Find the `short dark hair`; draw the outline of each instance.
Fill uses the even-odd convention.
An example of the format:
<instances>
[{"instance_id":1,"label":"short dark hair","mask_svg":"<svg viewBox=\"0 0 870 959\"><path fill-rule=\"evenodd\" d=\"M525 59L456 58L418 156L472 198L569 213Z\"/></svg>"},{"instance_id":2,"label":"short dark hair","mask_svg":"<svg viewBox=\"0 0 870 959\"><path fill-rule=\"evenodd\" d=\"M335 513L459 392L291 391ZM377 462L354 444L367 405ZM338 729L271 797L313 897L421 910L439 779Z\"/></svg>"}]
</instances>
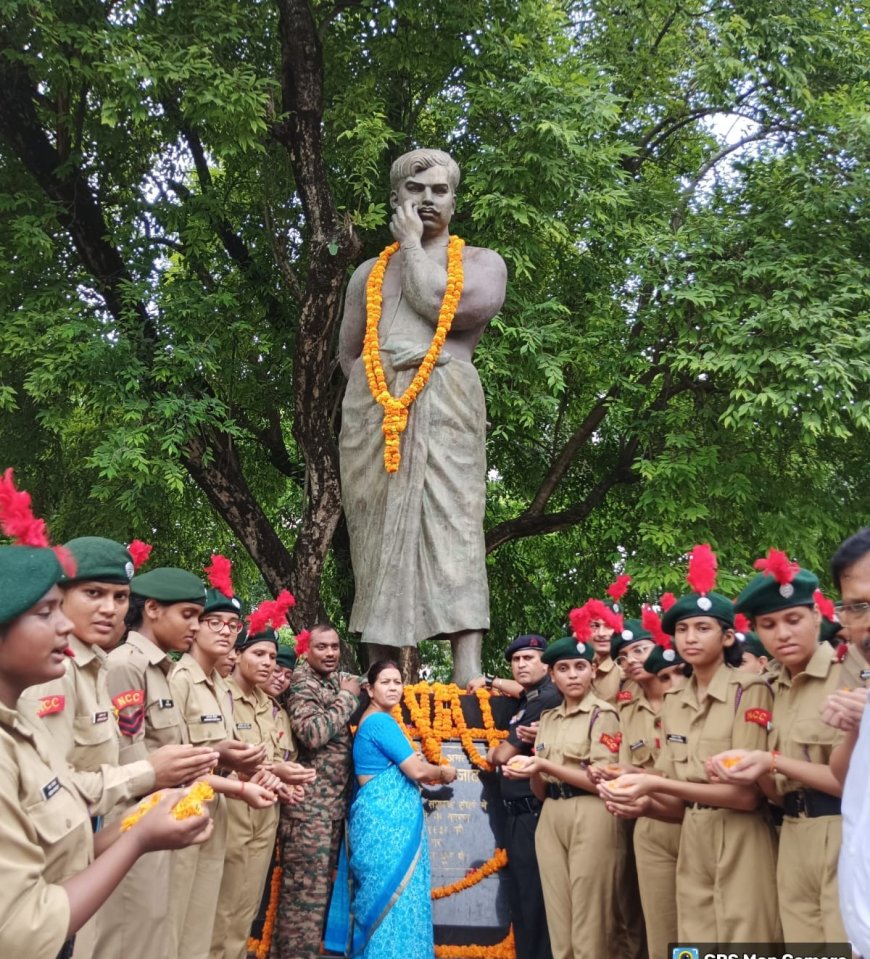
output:
<instances>
[{"instance_id":1,"label":"short dark hair","mask_svg":"<svg viewBox=\"0 0 870 959\"><path fill-rule=\"evenodd\" d=\"M371 665L367 673L367 682L370 686L374 684L381 673L387 669L391 668L395 669L401 673L398 663L392 660L385 659L377 661Z\"/></svg>"},{"instance_id":2,"label":"short dark hair","mask_svg":"<svg viewBox=\"0 0 870 959\"><path fill-rule=\"evenodd\" d=\"M312 636L316 633L331 632L338 634L338 630L334 624L327 620L323 620L315 624L309 628L309 632Z\"/></svg>"},{"instance_id":3,"label":"short dark hair","mask_svg":"<svg viewBox=\"0 0 870 959\"><path fill-rule=\"evenodd\" d=\"M831 560L831 568L832 576L836 589L840 591L842 577L845 572L870 552L870 526L866 526L848 538L838 547Z\"/></svg>"},{"instance_id":4,"label":"short dark hair","mask_svg":"<svg viewBox=\"0 0 870 959\"><path fill-rule=\"evenodd\" d=\"M130 595L130 600L127 612L125 616L125 624L128 630L137 630L142 624L144 616L144 606L147 598L134 593Z\"/></svg>"}]
</instances>

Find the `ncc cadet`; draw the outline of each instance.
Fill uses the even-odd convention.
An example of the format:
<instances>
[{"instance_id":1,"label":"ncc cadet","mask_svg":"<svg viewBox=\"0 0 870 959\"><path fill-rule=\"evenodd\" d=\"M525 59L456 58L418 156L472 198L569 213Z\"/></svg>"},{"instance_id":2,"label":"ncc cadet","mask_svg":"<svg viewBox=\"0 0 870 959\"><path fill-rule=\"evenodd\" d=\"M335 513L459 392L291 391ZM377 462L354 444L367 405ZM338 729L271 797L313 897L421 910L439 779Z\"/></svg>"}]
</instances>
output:
<instances>
[{"instance_id":1,"label":"ncc cadet","mask_svg":"<svg viewBox=\"0 0 870 959\"><path fill-rule=\"evenodd\" d=\"M189 741L194 745L207 746L218 753L220 771L253 774L266 755L264 746L249 745L233 738L231 693L216 669L216 664L234 644L242 624L240 617L241 601L234 595L229 575L230 562L223 557L213 555L211 566L206 569L211 582L200 617L199 628L190 651L183 654L170 673L172 697L184 720ZM167 957L175 959L208 959L224 865L227 837L227 799L238 798L257 808L274 806L275 794L261 786L235 779L217 779L210 777L209 781L228 796L217 795L212 805L213 832L207 843L184 850L174 855L170 890L169 937ZM219 568L225 571L223 577L216 574Z\"/></svg>"},{"instance_id":2,"label":"ncc cadet","mask_svg":"<svg viewBox=\"0 0 870 959\"><path fill-rule=\"evenodd\" d=\"M663 749L656 767L664 775L630 774L598 786L605 798L616 802L650 796L654 812L676 819L684 809L677 869L678 938L686 941L741 942L778 942L780 935L775 888L775 852L773 831L766 812L759 812L759 795L756 786L710 783L705 762L726 749L766 749L773 696L761 677L738 670L740 655L733 628L732 601L714 591L716 560L708 545L693 549L687 578L692 590L662 615L662 629L675 638L677 651L694 671L684 688L665 698L662 714Z\"/></svg>"},{"instance_id":3,"label":"ncc cadet","mask_svg":"<svg viewBox=\"0 0 870 959\"><path fill-rule=\"evenodd\" d=\"M265 748L265 765L253 778L252 782L278 791L285 800L293 801L298 797L286 787L312 780L313 772L274 754L276 738L271 699L260 687L270 679L276 661L278 641L275 629L286 621L286 608L280 599L263 603L251 617L248 629L241 631L235 645L240 657L227 682L231 696L231 717L233 734L244 743ZM226 851L210 951L211 959L245 959L249 932L257 913L268 876L278 825L278 807L251 808L241 803L229 805Z\"/></svg>"},{"instance_id":4,"label":"ncc cadet","mask_svg":"<svg viewBox=\"0 0 870 959\"><path fill-rule=\"evenodd\" d=\"M517 959L550 959L551 955L544 903L535 847L535 833L542 802L533 794L528 779L511 779L500 776L501 799L507 813L504 842L508 857L507 873L508 887L516 946ZM511 720L507 739L491 750L488 759L499 770L515 756L532 756L536 728L543 712L559 705L561 696L553 685L541 656L548 646L541 635L527 634L515 638L505 652L514 680L523 690Z\"/></svg>"},{"instance_id":5,"label":"ncc cadet","mask_svg":"<svg viewBox=\"0 0 870 959\"><path fill-rule=\"evenodd\" d=\"M67 959L73 953L75 933L87 922L138 857L149 850L177 847L207 835L208 819L202 816L177 822L167 813L180 794L170 795L128 833L106 828L93 836L90 819L94 803L104 790L103 774L80 772L73 777L62 753L56 750L51 736L16 707L20 696L28 687L62 678L72 623L62 612L62 594L57 585L63 574L57 554L48 546L43 523L31 515L28 495L15 489L10 469L0 481L0 532L28 545L0 546L0 820L4 837L0 849L0 956L29 956L35 959Z\"/></svg>"},{"instance_id":6,"label":"ncc cadet","mask_svg":"<svg viewBox=\"0 0 870 959\"><path fill-rule=\"evenodd\" d=\"M661 629L659 618L652 610L644 609L642 620L627 620L616 657L632 687L620 691L618 704L621 736L618 765L609 764L590 768L590 777L599 782L610 780L624 773L653 770L661 751L661 715L665 693L680 686L686 677L680 675L675 686L670 677L681 669L682 661ZM680 821L658 819L642 815L648 808L648 802L641 801L634 803L607 803L608 810L615 815L636 821L632 837L642 913L645 924L648 950L652 959L666 955L669 943L677 941L676 870L680 836ZM667 677L664 684L659 675Z\"/></svg>"},{"instance_id":7,"label":"ncc cadet","mask_svg":"<svg viewBox=\"0 0 870 959\"><path fill-rule=\"evenodd\" d=\"M283 705L283 700L293 679L293 671L297 663L294 648L283 642L279 642L275 665L270 680L261 687L271 699L273 724L273 758L278 761L296 761L298 753L289 717Z\"/></svg>"},{"instance_id":8,"label":"ncc cadet","mask_svg":"<svg viewBox=\"0 0 870 959\"><path fill-rule=\"evenodd\" d=\"M736 634L741 652L741 669L753 673L763 675L767 673L771 658L770 654L761 641L756 633L750 630L746 631L738 630Z\"/></svg>"},{"instance_id":9,"label":"ncc cadet","mask_svg":"<svg viewBox=\"0 0 870 959\"><path fill-rule=\"evenodd\" d=\"M833 647L819 640L820 615L814 600L819 584L815 575L789 562L784 553L773 550L755 566L766 570L753 578L736 599L735 609L749 617L765 648L769 650L783 667L772 681L774 695L770 751L726 752L714 759L713 770L722 781L743 784L757 782L765 793L785 809L779 844L777 879L780 918L786 942L843 942L846 937L838 905L837 862L841 842L840 785L829 767L832 754L842 740L842 733L822 721L821 712L826 697L838 688L839 668Z\"/></svg>"},{"instance_id":10,"label":"ncc cadet","mask_svg":"<svg viewBox=\"0 0 870 959\"><path fill-rule=\"evenodd\" d=\"M287 709L298 748L300 763L316 771L316 779L306 786L304 801L296 805L283 805L281 810L280 839L283 874L276 932L272 946L272 959L314 959L320 955L321 937L343 830L350 790L352 739L348 722L359 705L360 685L357 679L340 672L340 640L336 631L330 624L320 624L311 628L307 644L297 644L296 652L306 658L296 666L287 699Z\"/></svg>"},{"instance_id":11,"label":"ncc cadet","mask_svg":"<svg viewBox=\"0 0 870 959\"><path fill-rule=\"evenodd\" d=\"M174 701L168 678L172 665L169 652L187 652L199 628L199 617L205 601L205 586L192 572L164 566L134 577L131 583L131 606L126 620L130 629L125 643L110 652L107 659L107 687L117 712L121 737L120 762L129 763L144 759L162 746L187 744L186 724ZM94 959L146 959L166 955L169 940L167 920L172 859L168 852L158 852L142 858L124 879L97 915ZM218 754L207 747L197 747L204 764L198 775L206 775L218 761Z\"/></svg>"},{"instance_id":12,"label":"ncc cadet","mask_svg":"<svg viewBox=\"0 0 870 959\"><path fill-rule=\"evenodd\" d=\"M594 652L587 631L581 640L568 636L551 644L541 658L550 668L552 680L564 699L560 706L542 713L535 742L535 755L529 758L517 756L502 768L507 778L531 778L533 791L544 802L536 832L536 848L545 903L553 959L597 959L610 953L616 933L617 864L623 854L624 834L597 795L588 773L589 765L616 759L619 747L619 726L616 709L591 692Z\"/></svg>"}]
</instances>

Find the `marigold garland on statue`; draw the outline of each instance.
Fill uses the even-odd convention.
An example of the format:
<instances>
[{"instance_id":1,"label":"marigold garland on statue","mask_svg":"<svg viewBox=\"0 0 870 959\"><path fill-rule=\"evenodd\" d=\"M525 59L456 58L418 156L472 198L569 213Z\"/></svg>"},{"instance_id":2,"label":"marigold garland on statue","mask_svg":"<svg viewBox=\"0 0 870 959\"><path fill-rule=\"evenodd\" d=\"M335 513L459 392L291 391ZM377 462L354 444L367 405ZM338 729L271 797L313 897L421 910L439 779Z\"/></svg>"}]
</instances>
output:
<instances>
[{"instance_id":1,"label":"marigold garland on statue","mask_svg":"<svg viewBox=\"0 0 870 959\"><path fill-rule=\"evenodd\" d=\"M465 876L453 883L435 888L431 893L431 898L435 900L447 897L476 885L485 878L496 873L506 866L508 859L505 849L496 849L494 855L479 867Z\"/></svg>"},{"instance_id":2,"label":"marigold garland on statue","mask_svg":"<svg viewBox=\"0 0 870 959\"><path fill-rule=\"evenodd\" d=\"M409 408L426 385L434 369L452 325L462 292L464 280L462 257L464 240L451 235L448 246L447 269L447 284L438 317L433 339L412 381L400 397L393 396L389 391L380 355L379 324L382 312L382 295L384 278L390 258L400 249L399 243L393 243L382 251L371 271L366 284L366 328L362 353L369 389L376 402L383 407L384 415L382 429L385 438L384 465L388 473L397 473L400 461L400 436L407 426Z\"/></svg>"},{"instance_id":3,"label":"marigold garland on statue","mask_svg":"<svg viewBox=\"0 0 870 959\"><path fill-rule=\"evenodd\" d=\"M516 949L512 926L506 937L500 942L490 946L468 945L435 945L435 959L516 959Z\"/></svg>"}]
</instances>

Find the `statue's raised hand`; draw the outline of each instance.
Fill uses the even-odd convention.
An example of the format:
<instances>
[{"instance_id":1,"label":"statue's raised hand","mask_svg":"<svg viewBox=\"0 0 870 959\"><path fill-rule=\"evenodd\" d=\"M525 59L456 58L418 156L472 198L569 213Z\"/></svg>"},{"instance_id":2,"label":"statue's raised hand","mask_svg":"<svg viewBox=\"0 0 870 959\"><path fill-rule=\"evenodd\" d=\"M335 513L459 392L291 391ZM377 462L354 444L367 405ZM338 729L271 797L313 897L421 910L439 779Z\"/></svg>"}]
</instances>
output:
<instances>
[{"instance_id":1,"label":"statue's raised hand","mask_svg":"<svg viewBox=\"0 0 870 959\"><path fill-rule=\"evenodd\" d=\"M419 245L423 237L424 225L415 202L411 200L405 200L402 204L396 206L390 223L390 229L393 236L402 247Z\"/></svg>"}]
</instances>

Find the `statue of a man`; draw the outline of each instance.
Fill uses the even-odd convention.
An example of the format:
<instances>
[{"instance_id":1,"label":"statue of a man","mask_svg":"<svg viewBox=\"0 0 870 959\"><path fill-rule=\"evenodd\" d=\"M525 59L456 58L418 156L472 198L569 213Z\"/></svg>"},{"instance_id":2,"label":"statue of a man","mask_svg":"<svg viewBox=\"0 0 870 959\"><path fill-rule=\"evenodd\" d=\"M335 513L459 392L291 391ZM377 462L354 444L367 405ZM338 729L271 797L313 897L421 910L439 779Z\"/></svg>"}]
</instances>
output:
<instances>
[{"instance_id":1,"label":"statue of a man","mask_svg":"<svg viewBox=\"0 0 870 959\"><path fill-rule=\"evenodd\" d=\"M466 247L462 252L463 289L449 333L424 388L410 405L407 424L400 436L400 463L396 472L386 472L384 457L384 410L373 397L363 356L368 280L376 261L371 259L357 269L350 280L340 334L339 355L348 383L343 406L340 442L342 493L348 524L356 590L349 631L360 634L371 659L395 656L395 647L416 645L424 638L450 639L453 647L453 680L463 685L480 671L482 634L490 625L483 528L486 471L484 395L471 357L487 325L504 303L507 266L492 249ZM400 248L388 261L382 285L378 343L386 384L392 397L400 397L412 381L433 341L448 282L449 229L460 174L456 162L444 151L423 149L399 156L390 170L391 231Z\"/></svg>"}]
</instances>

